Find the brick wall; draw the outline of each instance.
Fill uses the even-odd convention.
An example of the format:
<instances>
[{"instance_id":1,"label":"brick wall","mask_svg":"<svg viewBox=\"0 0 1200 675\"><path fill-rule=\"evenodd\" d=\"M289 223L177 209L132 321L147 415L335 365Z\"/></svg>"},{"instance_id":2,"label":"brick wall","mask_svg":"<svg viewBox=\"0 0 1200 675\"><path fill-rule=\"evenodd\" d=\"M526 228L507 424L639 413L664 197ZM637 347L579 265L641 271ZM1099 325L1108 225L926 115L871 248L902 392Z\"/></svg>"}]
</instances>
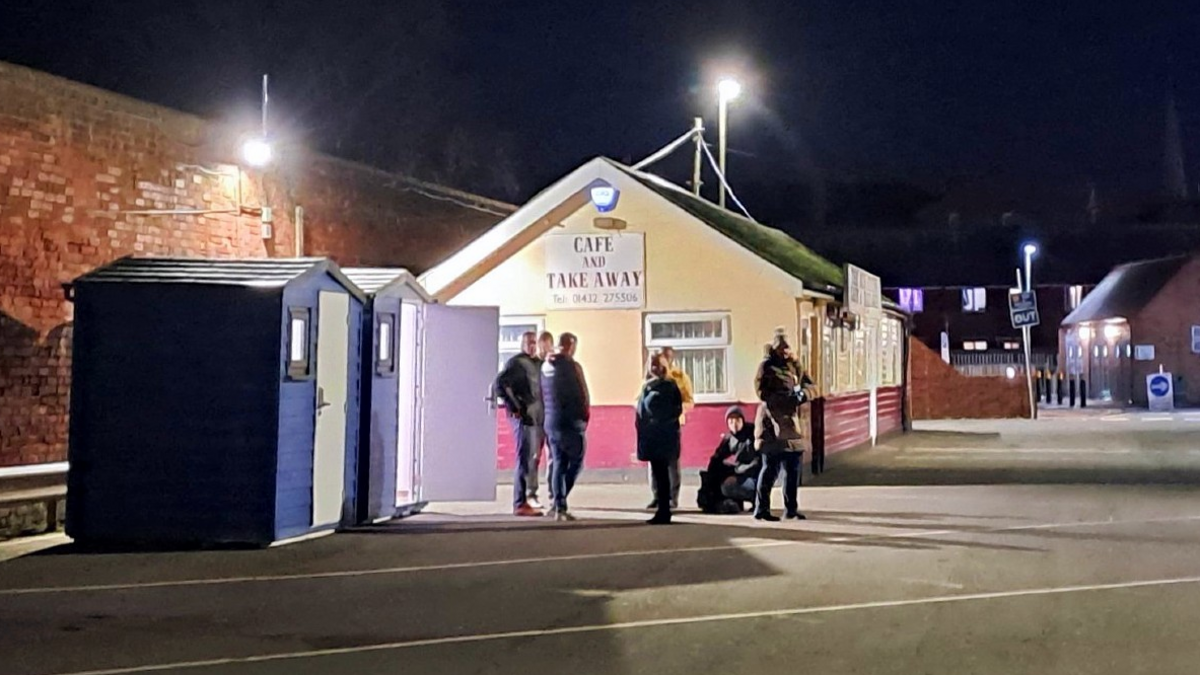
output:
<instances>
[{"instance_id":1,"label":"brick wall","mask_svg":"<svg viewBox=\"0 0 1200 675\"><path fill-rule=\"evenodd\" d=\"M1131 322L1132 344L1147 344L1155 346L1155 359L1151 361L1132 361L1132 391L1134 404L1147 406L1146 376L1157 371L1160 364L1175 376L1176 400L1190 406L1200 405L1200 356L1191 351L1191 327L1200 324L1200 256L1196 256L1184 265L1179 271L1142 310Z\"/></svg>"},{"instance_id":2,"label":"brick wall","mask_svg":"<svg viewBox=\"0 0 1200 675\"><path fill-rule=\"evenodd\" d=\"M912 418L916 420L939 419L982 419L1027 417L1029 413L1028 393L1024 379L1009 380L1002 377L969 377L961 374L942 360L940 356L916 338L910 338L910 395Z\"/></svg>"},{"instance_id":3,"label":"brick wall","mask_svg":"<svg viewBox=\"0 0 1200 675\"><path fill-rule=\"evenodd\" d=\"M408 266L418 273L497 222L510 206L327 157L282 148L279 165L269 173L242 172L235 166L238 133L214 123L17 66L0 63L0 466L65 460L72 306L65 298L61 285L100 265L125 255L236 257L290 256L295 252L293 217L296 205L304 208L306 255L331 255L341 263ZM270 238L264 238L259 213L263 205L271 207L275 219ZM149 210L206 211L192 215L132 213Z\"/></svg>"}]
</instances>

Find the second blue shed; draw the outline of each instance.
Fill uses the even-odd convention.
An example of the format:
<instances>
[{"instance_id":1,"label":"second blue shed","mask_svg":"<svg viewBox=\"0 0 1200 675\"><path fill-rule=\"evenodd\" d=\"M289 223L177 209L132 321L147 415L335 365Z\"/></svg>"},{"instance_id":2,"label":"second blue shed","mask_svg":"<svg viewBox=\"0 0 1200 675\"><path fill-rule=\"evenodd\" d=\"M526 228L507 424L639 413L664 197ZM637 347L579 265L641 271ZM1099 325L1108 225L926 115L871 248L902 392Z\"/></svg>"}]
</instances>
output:
<instances>
[{"instance_id":1,"label":"second blue shed","mask_svg":"<svg viewBox=\"0 0 1200 675\"><path fill-rule=\"evenodd\" d=\"M162 544L246 543L260 545L330 531L353 520L359 417L361 329L365 295L326 259L227 260L124 258L81 277L68 287L75 305L69 452L67 533L83 543L128 542Z\"/></svg>"}]
</instances>

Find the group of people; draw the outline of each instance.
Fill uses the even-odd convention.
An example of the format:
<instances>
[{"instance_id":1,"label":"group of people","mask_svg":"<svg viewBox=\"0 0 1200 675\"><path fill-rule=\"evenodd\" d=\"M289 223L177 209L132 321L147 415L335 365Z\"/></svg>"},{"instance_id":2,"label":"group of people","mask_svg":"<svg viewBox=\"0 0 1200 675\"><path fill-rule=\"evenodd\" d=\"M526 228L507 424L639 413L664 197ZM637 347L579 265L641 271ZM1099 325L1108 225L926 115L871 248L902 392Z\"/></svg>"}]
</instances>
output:
<instances>
[{"instance_id":1,"label":"group of people","mask_svg":"<svg viewBox=\"0 0 1200 675\"><path fill-rule=\"evenodd\" d=\"M568 498L582 467L586 446L586 431L590 416L590 397L583 371L574 358L578 342L576 335L563 332L556 344L551 333L526 332L522 337L521 352L509 359L495 381L496 394L505 405L516 448L513 494L513 514L531 518L545 515L538 497L538 468L543 447L549 447L549 515L560 521L575 520L568 507ZM804 519L798 504L803 444L799 415L801 406L814 397L813 384L798 363L783 331L777 331L756 374L755 383L759 403L753 423L737 405L726 412L727 429L702 475L697 504L707 513L735 513L743 511L745 502L752 502L755 519L767 521L780 521L770 510L771 493L780 473L784 472L784 518ZM669 524L679 501L681 433L687 414L694 405L691 380L675 361L674 349L665 348L650 355L646 378L634 405L638 459L648 463L652 496L650 524Z\"/></svg>"}]
</instances>

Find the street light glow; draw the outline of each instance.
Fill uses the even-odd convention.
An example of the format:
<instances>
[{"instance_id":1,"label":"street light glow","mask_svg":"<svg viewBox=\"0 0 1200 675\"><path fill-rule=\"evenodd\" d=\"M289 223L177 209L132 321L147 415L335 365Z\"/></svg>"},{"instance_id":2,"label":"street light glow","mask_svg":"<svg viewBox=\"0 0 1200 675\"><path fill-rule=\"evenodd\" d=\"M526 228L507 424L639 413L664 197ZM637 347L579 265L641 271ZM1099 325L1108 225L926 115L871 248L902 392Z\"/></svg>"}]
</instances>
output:
<instances>
[{"instance_id":1,"label":"street light glow","mask_svg":"<svg viewBox=\"0 0 1200 675\"><path fill-rule=\"evenodd\" d=\"M1024 244L1024 254L1027 256L1031 256L1037 253L1038 248L1035 244L1031 243Z\"/></svg>"},{"instance_id":2,"label":"street light glow","mask_svg":"<svg viewBox=\"0 0 1200 675\"><path fill-rule=\"evenodd\" d=\"M719 95L722 101L726 102L737 98L741 92L741 85L735 80L730 78L726 78L719 81L718 86Z\"/></svg>"},{"instance_id":3,"label":"street light glow","mask_svg":"<svg viewBox=\"0 0 1200 675\"><path fill-rule=\"evenodd\" d=\"M243 158L249 166L258 168L263 167L270 163L273 155L271 146L265 139L259 138L248 139L243 145L242 150Z\"/></svg>"},{"instance_id":4,"label":"street light glow","mask_svg":"<svg viewBox=\"0 0 1200 675\"><path fill-rule=\"evenodd\" d=\"M1105 338L1110 341L1114 341L1121 335L1122 331L1120 326L1112 324L1105 325L1103 330Z\"/></svg>"}]
</instances>

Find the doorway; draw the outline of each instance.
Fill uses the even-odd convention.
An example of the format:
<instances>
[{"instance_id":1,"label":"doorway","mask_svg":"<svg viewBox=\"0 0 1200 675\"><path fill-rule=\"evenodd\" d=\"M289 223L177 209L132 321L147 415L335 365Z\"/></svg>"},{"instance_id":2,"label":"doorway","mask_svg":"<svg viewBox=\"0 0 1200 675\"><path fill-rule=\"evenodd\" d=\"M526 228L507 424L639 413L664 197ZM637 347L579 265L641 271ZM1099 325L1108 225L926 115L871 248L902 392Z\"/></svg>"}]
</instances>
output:
<instances>
[{"instance_id":1,"label":"doorway","mask_svg":"<svg viewBox=\"0 0 1200 675\"><path fill-rule=\"evenodd\" d=\"M316 365L316 415L312 477L312 526L336 524L341 520L343 507L346 457L347 397L349 350L349 294L323 291L319 293Z\"/></svg>"}]
</instances>

